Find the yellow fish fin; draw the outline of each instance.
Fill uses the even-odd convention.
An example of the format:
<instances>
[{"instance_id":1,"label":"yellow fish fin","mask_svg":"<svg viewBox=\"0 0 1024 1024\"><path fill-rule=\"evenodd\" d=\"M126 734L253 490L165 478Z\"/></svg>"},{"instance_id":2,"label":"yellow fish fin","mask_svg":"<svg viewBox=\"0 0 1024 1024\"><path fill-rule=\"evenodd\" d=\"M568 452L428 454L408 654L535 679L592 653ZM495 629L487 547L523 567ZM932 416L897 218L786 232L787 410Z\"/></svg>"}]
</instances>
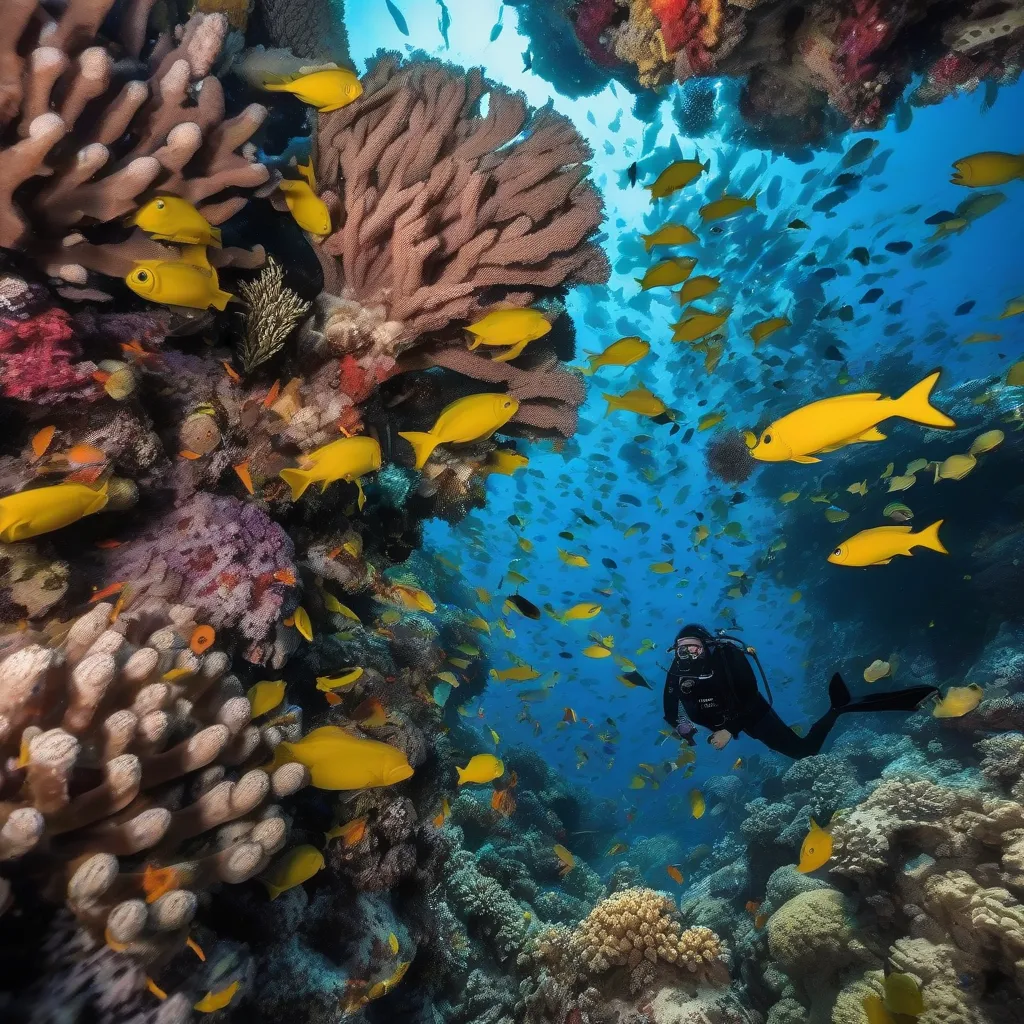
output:
<instances>
[{"instance_id":1,"label":"yellow fish fin","mask_svg":"<svg viewBox=\"0 0 1024 1024\"><path fill-rule=\"evenodd\" d=\"M521 341L504 352L494 357L492 361L499 362L507 362L513 360L519 356L525 348L529 341Z\"/></svg>"},{"instance_id":2,"label":"yellow fish fin","mask_svg":"<svg viewBox=\"0 0 1024 1024\"><path fill-rule=\"evenodd\" d=\"M222 237L220 228L211 225L210 230L210 244L217 248L222 247Z\"/></svg>"},{"instance_id":3,"label":"yellow fish fin","mask_svg":"<svg viewBox=\"0 0 1024 1024\"><path fill-rule=\"evenodd\" d=\"M414 449L416 458L415 467L418 470L422 468L440 442L432 433L409 431L407 432L399 432L399 436L408 441Z\"/></svg>"},{"instance_id":4,"label":"yellow fish fin","mask_svg":"<svg viewBox=\"0 0 1024 1024\"><path fill-rule=\"evenodd\" d=\"M885 440L887 436L876 427L872 427L857 437L856 440L863 442L872 442Z\"/></svg>"},{"instance_id":5,"label":"yellow fish fin","mask_svg":"<svg viewBox=\"0 0 1024 1024\"><path fill-rule=\"evenodd\" d=\"M213 292L210 303L221 311L225 310L228 303L235 299L235 295L219 289Z\"/></svg>"},{"instance_id":6,"label":"yellow fish fin","mask_svg":"<svg viewBox=\"0 0 1024 1024\"><path fill-rule=\"evenodd\" d=\"M797 455L792 457L792 461L802 464L811 464L820 462L821 460L808 455Z\"/></svg>"},{"instance_id":7,"label":"yellow fish fin","mask_svg":"<svg viewBox=\"0 0 1024 1024\"><path fill-rule=\"evenodd\" d=\"M181 255L182 261L193 266L208 270L212 269L207 254L205 245L195 244L188 244L181 247Z\"/></svg>"},{"instance_id":8,"label":"yellow fish fin","mask_svg":"<svg viewBox=\"0 0 1024 1024\"><path fill-rule=\"evenodd\" d=\"M360 481L358 478L354 481L358 490L357 507L361 512L365 504L366 496Z\"/></svg>"},{"instance_id":9,"label":"yellow fish fin","mask_svg":"<svg viewBox=\"0 0 1024 1024\"><path fill-rule=\"evenodd\" d=\"M939 428L952 428L956 426L955 421L932 406L929 401L931 393L941 374L941 369L937 369L907 391L895 401L897 415L914 422Z\"/></svg>"},{"instance_id":10,"label":"yellow fish fin","mask_svg":"<svg viewBox=\"0 0 1024 1024\"><path fill-rule=\"evenodd\" d=\"M944 554L949 554L948 550L944 546L939 538L938 530L944 521L940 519L924 529L914 537L916 545L923 546Z\"/></svg>"},{"instance_id":11,"label":"yellow fish fin","mask_svg":"<svg viewBox=\"0 0 1024 1024\"><path fill-rule=\"evenodd\" d=\"M280 477L291 487L292 493L292 500L297 501L312 482L312 480L308 472L300 469L287 468L280 471Z\"/></svg>"}]
</instances>

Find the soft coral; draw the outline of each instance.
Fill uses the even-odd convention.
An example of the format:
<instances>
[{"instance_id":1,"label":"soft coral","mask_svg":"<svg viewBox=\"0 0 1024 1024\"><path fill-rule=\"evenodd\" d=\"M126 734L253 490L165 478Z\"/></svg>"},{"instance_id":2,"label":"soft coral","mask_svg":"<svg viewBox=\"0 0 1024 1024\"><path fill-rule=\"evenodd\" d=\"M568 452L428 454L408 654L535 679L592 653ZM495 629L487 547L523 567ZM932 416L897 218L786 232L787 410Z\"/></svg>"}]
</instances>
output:
<instances>
[{"instance_id":1,"label":"soft coral","mask_svg":"<svg viewBox=\"0 0 1024 1024\"><path fill-rule=\"evenodd\" d=\"M104 394L92 376L97 367L92 362L78 361L83 352L76 340L71 317L63 310L51 309L24 320L0 320L0 393L6 397L45 404L56 404L74 398L92 400Z\"/></svg>"}]
</instances>

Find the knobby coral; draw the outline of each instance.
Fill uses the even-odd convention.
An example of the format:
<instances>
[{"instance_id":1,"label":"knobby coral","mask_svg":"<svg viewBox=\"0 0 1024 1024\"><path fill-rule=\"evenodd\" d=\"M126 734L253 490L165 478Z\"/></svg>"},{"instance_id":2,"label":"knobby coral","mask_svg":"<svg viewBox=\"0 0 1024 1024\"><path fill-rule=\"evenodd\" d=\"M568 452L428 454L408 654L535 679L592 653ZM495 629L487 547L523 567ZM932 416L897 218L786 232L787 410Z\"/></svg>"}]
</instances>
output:
<instances>
[{"instance_id":1,"label":"knobby coral","mask_svg":"<svg viewBox=\"0 0 1024 1024\"><path fill-rule=\"evenodd\" d=\"M179 259L180 252L127 229L108 230L138 209L154 191L180 196L197 205L210 223L221 224L245 206L248 192L267 182L269 170L238 152L263 122L267 110L256 103L227 119L224 90L211 71L226 37L229 23L223 14L197 14L173 36L163 35L147 59L145 77L128 77L139 63L117 61L110 45L98 33L115 0L71 0L56 19L36 0L15 0L3 10L7 21L0 46L0 246L24 249L46 272L79 287L87 284L89 270L122 278L138 258ZM145 22L125 16L122 44L138 58L145 39ZM251 266L261 261L261 254L228 249L210 254L221 265L239 262ZM144 18L150 5L135 5Z\"/></svg>"},{"instance_id":2,"label":"knobby coral","mask_svg":"<svg viewBox=\"0 0 1024 1024\"><path fill-rule=\"evenodd\" d=\"M127 613L101 602L57 633L16 633L0 640L0 749L5 761L0 819L0 857L16 886L62 878L66 902L82 924L113 946L149 961L181 947L197 906L197 892L222 882L240 882L258 873L285 841L285 821L268 801L288 795L306 783L305 768L285 764L271 776L259 769L240 770L264 741L260 729L250 723L251 709L221 650L195 655L188 644L197 626L193 609L150 601Z\"/></svg>"}]
</instances>

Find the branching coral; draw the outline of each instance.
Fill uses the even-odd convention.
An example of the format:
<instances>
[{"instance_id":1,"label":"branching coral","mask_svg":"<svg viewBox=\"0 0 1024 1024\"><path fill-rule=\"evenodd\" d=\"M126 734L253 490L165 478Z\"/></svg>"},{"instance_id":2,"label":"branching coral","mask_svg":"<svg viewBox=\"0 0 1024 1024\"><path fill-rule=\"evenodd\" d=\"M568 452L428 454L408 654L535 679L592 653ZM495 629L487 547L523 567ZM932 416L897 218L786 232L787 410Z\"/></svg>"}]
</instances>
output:
<instances>
[{"instance_id":1,"label":"branching coral","mask_svg":"<svg viewBox=\"0 0 1024 1024\"><path fill-rule=\"evenodd\" d=\"M255 281L241 283L239 291L248 304L246 315L246 334L241 353L243 368L249 372L280 351L288 337L306 316L311 306L283 284L283 269L273 258L268 258L267 266Z\"/></svg>"},{"instance_id":2,"label":"branching coral","mask_svg":"<svg viewBox=\"0 0 1024 1024\"><path fill-rule=\"evenodd\" d=\"M602 283L609 274L606 258L591 237L601 222L601 199L585 181L590 150L568 120L548 109L532 113L521 97L485 81L477 69L459 77L437 61L420 60L404 65L393 54L380 57L363 80L363 97L345 108L320 118L317 135L318 173L321 195L331 209L335 232L317 247L324 269L326 290L355 306L336 307L332 314L357 321L348 339L337 322L327 335L351 351L378 344L392 358L426 333L441 331L454 321L471 322L494 308L528 305L552 289L581 282ZM376 328L369 333L357 323L371 312ZM479 113L482 97L489 98L486 115Z\"/></svg>"},{"instance_id":3,"label":"branching coral","mask_svg":"<svg viewBox=\"0 0 1024 1024\"><path fill-rule=\"evenodd\" d=\"M127 80L106 42L96 35L114 0L72 0L54 20L38 2L16 0L12 23L5 31L4 77L0 82L0 246L23 249L52 275L77 285L85 285L88 271L122 277L142 258L178 259L178 251L145 238L139 231L118 242L93 231L132 215L154 190L183 197L198 206L209 222L220 225L245 205L247 196L229 190L253 190L267 181L269 170L238 153L264 120L266 109L255 104L226 120L224 90L211 71L229 27L225 16L196 14L176 37L163 36L149 60L148 78ZM217 253L219 263L260 260L238 250ZM124 19L131 36L132 18Z\"/></svg>"},{"instance_id":4,"label":"branching coral","mask_svg":"<svg viewBox=\"0 0 1024 1024\"><path fill-rule=\"evenodd\" d=\"M197 906L197 892L220 882L240 882L259 872L285 841L285 822L269 801L290 794L306 782L305 769L293 764L281 767L271 776L262 770L240 771L262 742L261 731L250 723L251 708L236 678L226 675L229 659L217 649L197 656L188 645L197 623L192 609L150 602L120 614L109 603L99 603L56 635L24 633L2 638L0 668L0 752L5 756L4 801L0 806L0 860L19 883L41 875L40 884L58 879L71 910L85 926L115 947L150 960L180 946Z\"/></svg>"}]
</instances>

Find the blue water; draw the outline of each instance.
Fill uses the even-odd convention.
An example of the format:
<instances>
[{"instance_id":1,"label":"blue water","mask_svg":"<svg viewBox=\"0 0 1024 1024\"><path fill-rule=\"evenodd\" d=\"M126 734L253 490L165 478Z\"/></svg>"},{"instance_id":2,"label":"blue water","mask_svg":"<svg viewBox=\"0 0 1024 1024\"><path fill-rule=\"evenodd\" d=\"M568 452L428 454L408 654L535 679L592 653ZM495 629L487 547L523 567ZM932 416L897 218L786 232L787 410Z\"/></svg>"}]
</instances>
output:
<instances>
[{"instance_id":1,"label":"blue water","mask_svg":"<svg viewBox=\"0 0 1024 1024\"><path fill-rule=\"evenodd\" d=\"M523 446L531 465L514 478L490 477L487 506L455 528L434 521L428 532L428 549L457 564L470 585L486 588L494 602L477 610L493 624L513 586L503 580L510 567L529 578L520 593L561 611L584 599L603 604L594 620L562 625L546 614L535 623L514 612L504 616L515 638L492 628L487 651L498 669L521 658L542 676L522 684L495 682L465 710L479 718L481 751L524 743L597 796L617 800L623 837L674 828L692 844L715 837L715 818L694 822L678 798L762 749L744 736L717 753L699 738L695 775L676 771L658 788L629 789L640 763L657 764L677 755L677 743L662 736L661 690L670 646L680 623L696 620L713 627L739 625L744 639L757 647L773 687L776 709L789 723L806 725L826 708L825 677L806 672L809 644L830 626L817 607L814 584L797 589L774 578L771 565L756 573L752 592L736 600L725 598L730 570L747 571L781 535L779 493L812 488L820 468L787 464L732 487L708 477L702 452L713 430L682 437L707 411L725 411L724 428L750 429L807 401L883 379L894 393L909 386L935 365L946 369L936 400L949 385L1003 374L1024 342L1024 318L994 322L1006 301L1021 293L1019 247L1024 218L1024 185L1005 186L1006 204L945 243L945 261L919 270L914 263L934 230L924 218L962 202L969 192L948 182L952 162L971 152L1014 148L1024 112L1024 87L1001 88L992 109L983 110L981 90L915 112L909 129L847 135L805 163L720 140L737 115L723 98L712 137L687 139L676 130L671 113L677 85L666 92L653 127L632 115L632 96L611 84L594 97L570 101L522 66L529 40L517 33L515 9L506 7L499 39L488 41L502 8L499 0L451 0L450 49L441 39L432 3L405 4L409 38L399 32L381 2L350 6L347 19L358 69L378 49L421 50L463 66L482 66L488 76L570 117L594 150L593 171L606 205L605 244L614 272L607 287L576 288L567 304L577 329L577 364L626 333L650 340L653 353L636 367L604 370L594 376L578 434L559 452L549 442ZM761 195L758 213L732 222L721 237L685 251L700 258L696 273L721 275L721 288L697 307L733 306L725 356L716 373L706 374L700 356L669 340L678 308L667 289L641 297L635 279L658 255L645 256L638 235L673 221L697 226L696 208L724 192ZM678 413L678 434L625 411L604 417L603 391L619 393L642 382ZM813 212L848 149L864 137L878 140L874 154L853 169L864 178L832 215ZM699 153L711 170L695 184L654 206L643 187L674 159ZM653 689L628 689L615 679L622 671L611 658L595 661L581 655L591 633L614 637L614 653L631 659ZM920 430L901 424L873 461L905 463L926 451ZM901 573L934 572L937 587L953 586L957 569L926 552L870 586L892 587ZM759 319L785 312L795 323L753 352L746 330ZM873 526L887 501L920 499L924 483L906 495L872 490ZM806 565L808 578L843 584L849 570L818 563ZM812 319L827 303L853 305L854 322ZM862 306L868 273L881 274L882 299ZM727 501L739 489L746 498L717 520L709 510L717 497ZM590 568L567 567L556 556L559 547L585 555ZM713 535L696 550L690 541L701 511ZM963 339L975 331L1002 333L1001 342L964 346ZM868 246L875 260L866 268L845 257L856 246ZM544 702L523 704L516 693L551 685ZM644 453L628 463L619 450L639 434ZM763 256L780 245L787 255L782 264L763 269ZM742 524L744 538L716 537L727 520ZM854 532L851 522L821 526L838 540ZM840 275L822 284L812 279L815 269L839 266ZM888 254L882 245L897 240L914 244L908 255ZM829 343L841 346L845 363L819 358ZM671 560L676 572L655 576L648 565ZM624 171L639 160L639 184L630 189ZM797 236L785 226L796 217L811 225ZM970 299L977 304L968 315L953 317L954 308ZM643 521L650 531L625 538L626 528ZM928 629L910 610L906 631ZM799 551L802 537L789 535L788 557ZM734 383L749 376L756 386L740 394ZM840 489L861 478L838 471ZM818 255L817 266L798 265L809 252ZM568 707L581 719L574 725L562 721ZM506 520L513 513L526 523L517 531ZM881 333L893 321L902 325L893 337ZM639 508L619 501L622 493L638 498ZM898 315L884 312L897 299L904 303ZM586 527L574 508L599 522ZM601 558L613 558L619 569L604 569ZM529 555L518 544L521 536L534 545ZM774 354L783 365L761 363ZM654 649L636 653L648 638Z\"/></svg>"}]
</instances>

